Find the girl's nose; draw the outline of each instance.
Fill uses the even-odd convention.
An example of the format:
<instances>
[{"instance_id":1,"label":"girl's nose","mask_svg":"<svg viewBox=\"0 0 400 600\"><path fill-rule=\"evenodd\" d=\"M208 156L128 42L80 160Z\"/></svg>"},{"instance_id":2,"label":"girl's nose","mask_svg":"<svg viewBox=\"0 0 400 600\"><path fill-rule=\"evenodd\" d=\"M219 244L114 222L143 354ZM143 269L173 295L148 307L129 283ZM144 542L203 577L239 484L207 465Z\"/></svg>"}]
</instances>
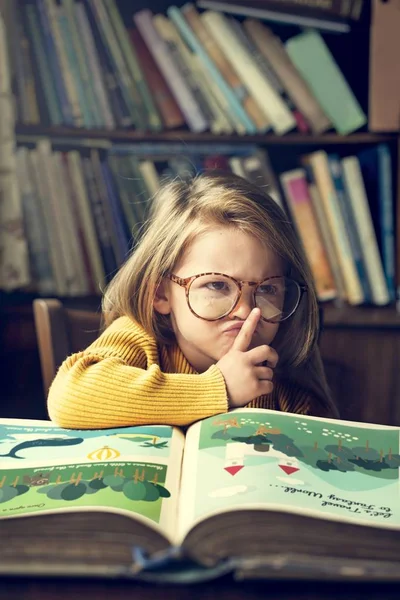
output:
<instances>
[{"instance_id":1,"label":"girl's nose","mask_svg":"<svg viewBox=\"0 0 400 600\"><path fill-rule=\"evenodd\" d=\"M236 306L229 315L230 318L237 318L243 320L245 320L255 306L253 291L252 287L245 286L242 290L242 294L237 305Z\"/></svg>"}]
</instances>

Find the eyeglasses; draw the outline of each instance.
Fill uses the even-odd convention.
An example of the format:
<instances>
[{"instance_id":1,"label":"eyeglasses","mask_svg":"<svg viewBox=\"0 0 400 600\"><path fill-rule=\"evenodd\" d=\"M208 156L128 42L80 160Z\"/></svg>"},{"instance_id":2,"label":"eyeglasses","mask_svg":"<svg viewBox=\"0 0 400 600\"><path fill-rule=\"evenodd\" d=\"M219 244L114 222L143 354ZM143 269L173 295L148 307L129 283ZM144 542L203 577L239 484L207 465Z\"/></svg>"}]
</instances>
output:
<instances>
[{"instance_id":1,"label":"eyeglasses","mask_svg":"<svg viewBox=\"0 0 400 600\"><path fill-rule=\"evenodd\" d=\"M187 302L190 310L195 316L208 321L215 321L223 318L231 313L239 303L244 285L253 287L253 304L261 310L261 316L264 321L275 323L284 321L294 314L298 307L303 294L307 291L307 287L290 278L283 276L274 276L258 282L250 281L240 281L230 276L219 273L204 273L185 278L181 278L173 274L168 274L167 277L173 282L185 288Z\"/></svg>"}]
</instances>

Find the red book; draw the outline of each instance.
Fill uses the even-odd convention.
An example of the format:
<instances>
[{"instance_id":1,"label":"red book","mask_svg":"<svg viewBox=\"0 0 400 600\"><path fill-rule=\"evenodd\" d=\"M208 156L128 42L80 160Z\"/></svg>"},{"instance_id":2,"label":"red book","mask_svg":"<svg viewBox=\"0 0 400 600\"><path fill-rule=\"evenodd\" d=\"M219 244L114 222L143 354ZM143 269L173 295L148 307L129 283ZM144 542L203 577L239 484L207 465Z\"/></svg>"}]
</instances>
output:
<instances>
[{"instance_id":1,"label":"red book","mask_svg":"<svg viewBox=\"0 0 400 600\"><path fill-rule=\"evenodd\" d=\"M149 88L153 95L156 104L162 117L165 127L171 129L183 126L186 124L184 117L169 88L167 83L160 71L139 31L133 28L129 30L130 38L136 52L141 69Z\"/></svg>"}]
</instances>

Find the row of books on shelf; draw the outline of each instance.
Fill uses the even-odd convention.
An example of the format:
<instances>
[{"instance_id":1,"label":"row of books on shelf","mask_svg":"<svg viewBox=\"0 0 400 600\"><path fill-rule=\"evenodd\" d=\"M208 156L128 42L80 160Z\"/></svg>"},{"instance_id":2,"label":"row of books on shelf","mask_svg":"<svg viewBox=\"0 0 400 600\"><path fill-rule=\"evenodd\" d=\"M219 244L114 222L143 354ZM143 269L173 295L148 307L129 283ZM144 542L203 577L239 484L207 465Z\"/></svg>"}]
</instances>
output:
<instances>
[{"instance_id":1,"label":"row of books on shelf","mask_svg":"<svg viewBox=\"0 0 400 600\"><path fill-rule=\"evenodd\" d=\"M193 145L165 144L110 145L109 149L53 147L48 139L42 137L35 145L17 147L15 170L7 174L7 181L12 184L10 173L14 173L20 200L23 235L26 243L28 264L25 283L29 290L45 295L73 296L98 294L129 254L145 223L151 198L165 180L177 178L184 179L209 169L231 172L244 177L264 188L281 207L294 224L313 273L319 299L323 301L338 299L353 305L364 304L385 305L393 300L395 291L392 180L390 152L385 144L370 147L355 155L342 157L320 150L301 156L292 170L277 173L266 151L243 144L221 144L206 148Z\"/></svg>"},{"instance_id":2,"label":"row of books on shelf","mask_svg":"<svg viewBox=\"0 0 400 600\"><path fill-rule=\"evenodd\" d=\"M316 29L302 31L283 42L263 21L252 18L241 20L224 13L210 10L200 11L190 2L181 7L170 6L165 14L153 14L149 8L133 13L131 23L125 25L115 0L29 0L4 0L0 33L0 47L3 54L8 50L10 77L10 96L15 95L19 122L28 125L65 126L90 129L134 128L138 130L161 131L166 129L187 128L194 132L253 134L271 131L279 135L292 131L319 133L332 129L341 134L348 134L366 125L366 116L323 37Z\"/></svg>"}]
</instances>

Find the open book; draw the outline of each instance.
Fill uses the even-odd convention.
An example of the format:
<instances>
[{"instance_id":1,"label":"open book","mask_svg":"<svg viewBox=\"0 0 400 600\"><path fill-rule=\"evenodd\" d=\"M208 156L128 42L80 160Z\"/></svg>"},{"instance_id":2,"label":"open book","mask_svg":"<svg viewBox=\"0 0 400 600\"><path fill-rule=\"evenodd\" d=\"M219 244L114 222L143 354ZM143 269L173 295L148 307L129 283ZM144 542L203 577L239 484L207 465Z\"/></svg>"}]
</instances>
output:
<instances>
[{"instance_id":1,"label":"open book","mask_svg":"<svg viewBox=\"0 0 400 600\"><path fill-rule=\"evenodd\" d=\"M399 428L307 417L258 409L240 409L200 421L189 428L185 436L179 429L166 426L143 426L104 430L64 430L46 421L0 419L0 573L67 574L129 576L152 572L152 577L177 565L189 565L187 574L198 564L198 573L235 572L237 577L295 577L400 579L400 535Z\"/></svg>"}]
</instances>

